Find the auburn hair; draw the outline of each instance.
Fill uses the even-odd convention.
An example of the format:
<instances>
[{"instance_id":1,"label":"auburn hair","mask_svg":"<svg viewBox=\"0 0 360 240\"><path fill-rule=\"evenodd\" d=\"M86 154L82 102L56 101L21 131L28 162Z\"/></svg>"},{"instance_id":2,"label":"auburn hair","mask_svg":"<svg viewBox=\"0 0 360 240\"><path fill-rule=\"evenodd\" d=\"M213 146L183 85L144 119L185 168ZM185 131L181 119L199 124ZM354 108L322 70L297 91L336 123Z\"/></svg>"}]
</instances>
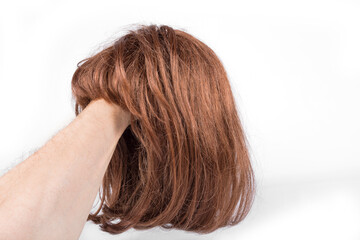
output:
<instances>
[{"instance_id":1,"label":"auburn hair","mask_svg":"<svg viewBox=\"0 0 360 240\"><path fill-rule=\"evenodd\" d=\"M209 233L223 227L237 224L247 215L253 202L255 187L254 175L250 160L247 141L238 113L227 74L220 60L211 48L198 39L182 30L178 30L166 25L150 25L138 24L136 29L132 29L99 52L79 62L73 75L71 84L76 116L94 99L102 98L119 106L131 113L131 123L125 130L119 140L103 179L102 185L99 191L100 205L95 213L90 213L87 219L99 224L102 230L114 234L121 233L131 228L138 229L146 229L158 226L168 229L172 228L200 233Z\"/></svg>"}]
</instances>

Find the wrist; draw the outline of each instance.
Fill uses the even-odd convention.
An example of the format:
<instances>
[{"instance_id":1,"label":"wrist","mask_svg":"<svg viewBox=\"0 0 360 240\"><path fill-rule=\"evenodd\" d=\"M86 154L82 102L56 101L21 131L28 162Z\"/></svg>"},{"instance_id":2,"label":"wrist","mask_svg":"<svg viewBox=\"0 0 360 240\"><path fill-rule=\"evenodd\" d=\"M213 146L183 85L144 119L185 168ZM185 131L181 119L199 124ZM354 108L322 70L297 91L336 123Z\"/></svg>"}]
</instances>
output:
<instances>
[{"instance_id":1,"label":"wrist","mask_svg":"<svg viewBox=\"0 0 360 240\"><path fill-rule=\"evenodd\" d=\"M99 99L92 100L89 104L84 110L85 111L87 110L91 116L92 119L98 124L105 125L103 126L110 127L120 137L124 131L130 123L130 117L131 117L130 113L124 110L116 104L108 102L101 98Z\"/></svg>"}]
</instances>

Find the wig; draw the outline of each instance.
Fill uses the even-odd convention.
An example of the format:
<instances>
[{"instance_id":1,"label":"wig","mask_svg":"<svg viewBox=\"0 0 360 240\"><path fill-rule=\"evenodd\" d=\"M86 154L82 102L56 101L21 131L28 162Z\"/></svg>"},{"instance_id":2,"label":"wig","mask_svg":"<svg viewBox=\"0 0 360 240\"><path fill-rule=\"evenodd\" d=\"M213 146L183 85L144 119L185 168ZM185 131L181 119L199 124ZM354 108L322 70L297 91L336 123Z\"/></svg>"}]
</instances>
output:
<instances>
[{"instance_id":1,"label":"wig","mask_svg":"<svg viewBox=\"0 0 360 240\"><path fill-rule=\"evenodd\" d=\"M132 29L95 54L79 62L71 83L76 116L93 100L102 98L117 105L131 113L131 124L126 128L118 142L103 179L102 185L99 191L100 205L96 212L90 213L87 219L99 224L102 230L114 234L121 233L131 228L138 229L146 229L158 226L167 229L171 228L204 234L212 232L220 228L237 224L247 215L253 202L255 187L254 175L249 155L246 139L225 69L216 54L205 44L185 31L175 29L166 25L138 25L137 29Z\"/></svg>"}]
</instances>

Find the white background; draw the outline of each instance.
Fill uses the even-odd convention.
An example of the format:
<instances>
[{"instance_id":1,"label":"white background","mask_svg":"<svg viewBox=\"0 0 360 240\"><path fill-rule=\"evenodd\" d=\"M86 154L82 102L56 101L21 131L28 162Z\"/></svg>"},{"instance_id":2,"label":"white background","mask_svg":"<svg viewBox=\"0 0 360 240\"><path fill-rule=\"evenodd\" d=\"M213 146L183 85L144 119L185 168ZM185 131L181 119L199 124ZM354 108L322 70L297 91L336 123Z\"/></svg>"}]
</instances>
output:
<instances>
[{"instance_id":1,"label":"white background","mask_svg":"<svg viewBox=\"0 0 360 240\"><path fill-rule=\"evenodd\" d=\"M239 225L204 236L175 230L167 231L156 228L144 231L130 230L116 237L100 231L96 225L87 222L80 239L289 239L360 239L360 106L360 2L355 0L323 1L317 0L285 1L149 1L58 1L23 1L1 2L0 7L0 164L1 174L27 157L75 117L70 86L72 76L79 61L100 49L102 44L120 36L134 24L166 24L186 31L203 41L217 53L228 73L241 117L248 138L257 181L256 201L248 217Z\"/></svg>"}]
</instances>

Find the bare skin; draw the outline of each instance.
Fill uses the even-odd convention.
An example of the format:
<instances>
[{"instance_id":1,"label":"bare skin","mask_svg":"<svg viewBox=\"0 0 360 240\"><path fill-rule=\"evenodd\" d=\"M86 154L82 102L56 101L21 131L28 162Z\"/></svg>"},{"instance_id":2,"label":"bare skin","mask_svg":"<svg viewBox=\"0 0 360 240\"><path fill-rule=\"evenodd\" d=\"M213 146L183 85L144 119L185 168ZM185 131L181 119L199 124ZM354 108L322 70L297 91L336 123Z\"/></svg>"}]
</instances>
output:
<instances>
[{"instance_id":1,"label":"bare skin","mask_svg":"<svg viewBox=\"0 0 360 240\"><path fill-rule=\"evenodd\" d=\"M118 141L126 128L130 123L130 113L126 112L119 107L109 103L102 99L98 99L93 101L70 123L48 141L35 153L9 171L0 178L0 239L35 239L58 239L65 240L78 239L94 202L105 172Z\"/></svg>"}]
</instances>

